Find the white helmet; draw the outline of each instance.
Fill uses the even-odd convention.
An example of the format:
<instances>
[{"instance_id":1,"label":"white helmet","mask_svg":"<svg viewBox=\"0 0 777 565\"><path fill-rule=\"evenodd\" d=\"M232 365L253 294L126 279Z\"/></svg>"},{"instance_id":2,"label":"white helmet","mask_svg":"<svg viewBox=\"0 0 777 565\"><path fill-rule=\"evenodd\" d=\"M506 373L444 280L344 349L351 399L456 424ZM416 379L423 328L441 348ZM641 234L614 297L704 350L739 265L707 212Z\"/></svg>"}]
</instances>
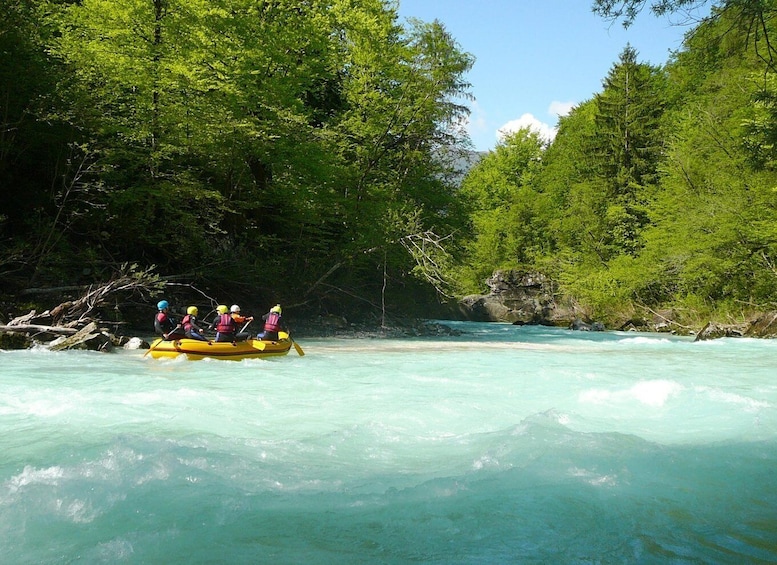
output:
<instances>
[{"instance_id":1,"label":"white helmet","mask_svg":"<svg viewBox=\"0 0 777 565\"><path fill-rule=\"evenodd\" d=\"M233 304L230 309L231 312L234 313L239 313L241 310L238 304Z\"/></svg>"}]
</instances>

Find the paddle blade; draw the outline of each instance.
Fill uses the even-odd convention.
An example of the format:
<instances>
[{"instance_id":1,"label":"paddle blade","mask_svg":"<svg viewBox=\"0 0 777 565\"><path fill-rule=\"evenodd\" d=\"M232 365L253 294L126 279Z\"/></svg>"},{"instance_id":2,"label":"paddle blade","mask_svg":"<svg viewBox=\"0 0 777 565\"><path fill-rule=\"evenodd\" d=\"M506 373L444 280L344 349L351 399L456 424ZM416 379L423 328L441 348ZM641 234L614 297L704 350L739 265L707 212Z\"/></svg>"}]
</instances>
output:
<instances>
[{"instance_id":1,"label":"paddle blade","mask_svg":"<svg viewBox=\"0 0 777 565\"><path fill-rule=\"evenodd\" d=\"M297 343L297 342L292 340L292 343L299 356L303 356L305 355L303 350L302 349Z\"/></svg>"},{"instance_id":2,"label":"paddle blade","mask_svg":"<svg viewBox=\"0 0 777 565\"><path fill-rule=\"evenodd\" d=\"M144 357L150 353L150 352L156 348L156 346L160 344L163 341L160 337L153 342L148 350L147 349L143 356Z\"/></svg>"}]
</instances>

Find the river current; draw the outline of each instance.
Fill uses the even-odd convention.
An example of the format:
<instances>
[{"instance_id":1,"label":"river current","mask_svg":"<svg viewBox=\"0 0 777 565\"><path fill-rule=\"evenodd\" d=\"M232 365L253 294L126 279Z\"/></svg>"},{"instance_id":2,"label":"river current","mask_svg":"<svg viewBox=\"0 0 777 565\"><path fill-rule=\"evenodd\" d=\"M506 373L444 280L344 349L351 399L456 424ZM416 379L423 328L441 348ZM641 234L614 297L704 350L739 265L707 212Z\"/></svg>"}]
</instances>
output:
<instances>
[{"instance_id":1,"label":"river current","mask_svg":"<svg viewBox=\"0 0 777 565\"><path fill-rule=\"evenodd\" d=\"M114 353L26 351L0 352L0 562L12 564L129 563L472 564L547 563L777 563L777 340L725 339L695 343L689 337L615 332L590 333L538 327L446 322L463 332L458 337L402 339L299 339L305 354L264 360L218 361L155 360L138 350Z\"/></svg>"}]
</instances>

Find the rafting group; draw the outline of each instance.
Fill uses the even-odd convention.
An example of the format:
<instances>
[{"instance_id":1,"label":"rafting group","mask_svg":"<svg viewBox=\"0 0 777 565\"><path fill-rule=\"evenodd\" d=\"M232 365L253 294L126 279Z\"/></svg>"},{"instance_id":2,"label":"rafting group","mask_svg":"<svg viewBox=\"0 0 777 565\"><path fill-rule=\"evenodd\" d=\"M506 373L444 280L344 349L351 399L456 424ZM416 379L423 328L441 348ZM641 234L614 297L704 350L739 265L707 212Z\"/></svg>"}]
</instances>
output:
<instances>
[{"instance_id":1,"label":"rafting group","mask_svg":"<svg viewBox=\"0 0 777 565\"><path fill-rule=\"evenodd\" d=\"M200 326L197 318L199 311L196 306L189 306L186 314L178 324L169 313L170 307L167 300L160 300L157 305L158 311L155 317L154 326L156 333L162 335L164 340L176 340L185 338L203 341L211 341L202 334L204 329ZM216 330L215 342L232 342L243 341L251 337L250 333L245 331L248 324L254 320L254 316L242 316L240 306L234 303L229 310L226 305L220 305L216 307L217 317L210 323L208 330ZM257 335L256 339L277 340L279 331L283 329L281 324L282 310L280 304L275 304L263 318L264 323L263 330ZM243 324L242 329L237 329Z\"/></svg>"},{"instance_id":2,"label":"rafting group","mask_svg":"<svg viewBox=\"0 0 777 565\"><path fill-rule=\"evenodd\" d=\"M154 320L155 332L162 336L153 343L148 351L154 358L167 357L175 357L184 353L189 359L215 358L241 360L239 359L284 355L294 346L299 355L304 355L300 346L293 341L282 322L282 309L280 303L273 306L262 318L263 324L262 329L255 337L245 329L254 321L254 316L242 316L240 306L236 304L229 308L225 305L216 306L216 318L209 324L207 329L215 332L215 338L210 339L204 335L203 324L197 318L199 311L196 306L188 306L186 315L178 323L170 313L170 306L167 300L160 300L157 305L158 311Z\"/></svg>"}]
</instances>

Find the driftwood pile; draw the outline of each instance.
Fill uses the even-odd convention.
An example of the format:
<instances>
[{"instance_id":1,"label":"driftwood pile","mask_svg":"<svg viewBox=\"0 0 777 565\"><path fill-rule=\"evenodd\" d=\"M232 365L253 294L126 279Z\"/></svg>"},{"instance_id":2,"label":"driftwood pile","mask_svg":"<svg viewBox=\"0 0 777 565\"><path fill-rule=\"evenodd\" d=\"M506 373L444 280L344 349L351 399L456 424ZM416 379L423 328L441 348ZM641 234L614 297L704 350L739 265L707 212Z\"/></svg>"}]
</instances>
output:
<instances>
[{"instance_id":1,"label":"driftwood pile","mask_svg":"<svg viewBox=\"0 0 777 565\"><path fill-rule=\"evenodd\" d=\"M35 310L11 320L6 325L0 325L0 349L22 349L37 345L42 345L52 350L76 349L88 349L102 351L109 351L117 346L123 346L132 340L123 336L119 338L107 329L108 323L100 319L100 312L120 296L124 297L134 294L140 294L146 301L164 285L151 271L137 271L135 266L124 266L113 279L103 284L87 287L80 298L63 302L51 309L39 313Z\"/></svg>"}]
</instances>

